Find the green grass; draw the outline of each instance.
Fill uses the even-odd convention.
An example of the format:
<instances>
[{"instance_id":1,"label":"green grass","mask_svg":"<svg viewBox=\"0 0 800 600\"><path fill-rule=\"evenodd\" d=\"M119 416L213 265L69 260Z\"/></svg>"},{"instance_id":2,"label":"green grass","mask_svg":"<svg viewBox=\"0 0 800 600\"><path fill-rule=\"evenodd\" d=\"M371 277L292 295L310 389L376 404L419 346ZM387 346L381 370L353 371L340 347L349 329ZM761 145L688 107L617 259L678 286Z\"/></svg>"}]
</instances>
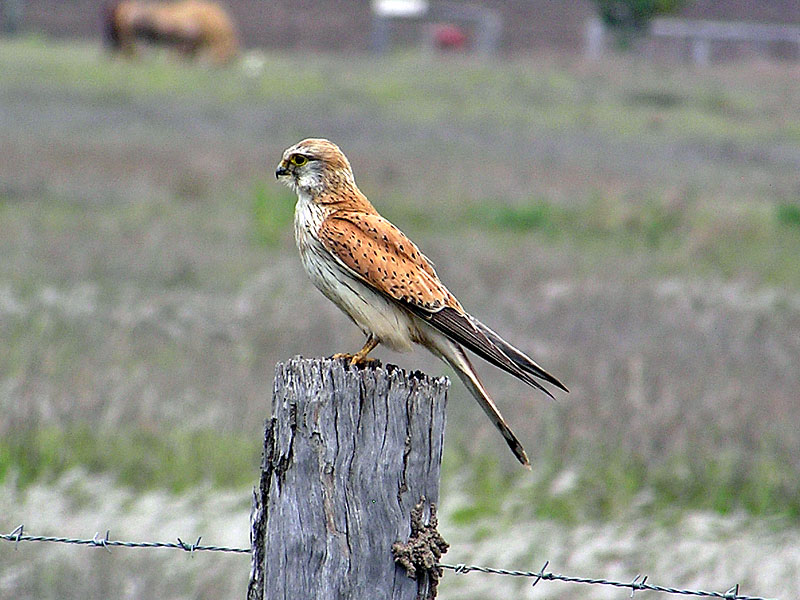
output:
<instances>
[{"instance_id":1,"label":"green grass","mask_svg":"<svg viewBox=\"0 0 800 600\"><path fill-rule=\"evenodd\" d=\"M489 454L477 455L451 444L446 455L443 483L444 494L456 491L470 500L448 515L455 525L465 525L485 519L507 524L536 517L572 524L587 520L621 519L638 503L638 510L657 518L667 518L677 509L695 509L726 513L743 510L755 516L800 518L800 484L787 463L760 459L756 465L741 464L736 453L723 453L711 461L689 456L666 457L657 467L642 459L616 452L602 453L591 447L579 457L538 458L531 474L506 469L498 458ZM0 483L11 477L22 490L32 483L54 481L75 467L86 469L89 473L112 474L116 484L141 492L160 488L178 493L201 484L210 484L219 489L248 487L256 484L261 448L256 439L240 434L223 435L211 430L149 431L129 428L99 433L85 426L66 428L46 427L15 432L0 439ZM575 471L574 479L564 490L553 487L565 468ZM469 469L454 468L467 462Z\"/></svg>"},{"instance_id":2,"label":"green grass","mask_svg":"<svg viewBox=\"0 0 800 600\"><path fill-rule=\"evenodd\" d=\"M176 99L194 98L221 103L269 98L279 94L283 97L318 92L324 87L324 80L316 73L292 74L286 61L270 61L265 67L284 85L280 87L264 82L260 84L252 82L241 71L230 69L211 69L198 65L188 66L164 56L151 57L147 60L130 61L105 55L98 45L54 44L37 39L23 39L4 41L2 62L4 70L4 81L7 85L24 89L33 76L47 82L47 89L68 91L109 104L124 104L139 98L159 95Z\"/></svg>"},{"instance_id":3,"label":"green grass","mask_svg":"<svg viewBox=\"0 0 800 600\"><path fill-rule=\"evenodd\" d=\"M544 61L532 69L527 60L508 60L499 65L468 61L439 61L405 53L382 60L351 55L344 73L335 57L282 54L264 54L263 76L249 77L240 68L216 69L188 65L160 56L134 62L109 58L97 46L46 43L39 38L4 41L0 67L7 93L26 89L34 77L47 82L47 89L69 90L82 97L119 104L154 95L220 105L231 103L294 102L299 110L315 107L327 97L328 110L344 110L355 102L361 111L418 124L448 121L502 127L511 122L520 127L592 130L626 136L659 136L668 131L686 139L698 137L733 141L776 140L799 141L797 123L786 123L776 111L789 111L788 103L800 101L795 90L787 89L779 107L761 97L757 81L737 81L737 91L730 89L731 79L711 73L696 74L678 70L659 73L643 69L641 64L626 65L634 75L622 87L613 85L624 76L564 69L563 65Z\"/></svg>"},{"instance_id":4,"label":"green grass","mask_svg":"<svg viewBox=\"0 0 800 600\"><path fill-rule=\"evenodd\" d=\"M800 204L794 204L785 203L777 205L776 209L776 220L782 225L794 228L800 228Z\"/></svg>"},{"instance_id":5,"label":"green grass","mask_svg":"<svg viewBox=\"0 0 800 600\"><path fill-rule=\"evenodd\" d=\"M498 230L521 234L542 232L553 238L565 239L604 238L611 244L623 244L635 239L647 246L657 247L665 239L676 234L681 227L687 225L685 216L676 209L647 197L639 204L622 204L598 195L592 197L586 204L578 206L561 206L538 199L522 205L509 205L501 201L488 200L479 204L465 206L462 212L456 212L456 220L460 219L464 226L488 230ZM433 228L441 224L434 219L428 222ZM448 220L452 223L453 219L450 215Z\"/></svg>"},{"instance_id":6,"label":"green grass","mask_svg":"<svg viewBox=\"0 0 800 600\"><path fill-rule=\"evenodd\" d=\"M523 233L535 231L554 232L569 216L568 211L558 210L549 203L541 201L535 201L522 206L509 206L500 201L488 200L477 205L466 207L462 217L469 226L489 229L494 228L519 233Z\"/></svg>"},{"instance_id":7,"label":"green grass","mask_svg":"<svg viewBox=\"0 0 800 600\"><path fill-rule=\"evenodd\" d=\"M682 455L666 456L656 465L645 458L617 451L599 451L594 447L587 447L583 453L557 457L551 453L534 461L533 474L515 474L501 466L501 461L485 455L473 456L455 452L472 465L465 477L446 469L443 479L444 494L456 492L470 500L452 512L451 518L457 526L485 519L512 527L514 522L534 518L550 519L569 524L592 520L624 519L632 510L659 520L669 519L677 510L703 510L724 514L743 512L760 517L782 517L794 520L800 519L800 485L789 463L767 459L754 459L755 464L743 463L736 452L725 452L711 459ZM561 489L558 483L565 470L571 473L569 485Z\"/></svg>"},{"instance_id":8,"label":"green grass","mask_svg":"<svg viewBox=\"0 0 800 600\"><path fill-rule=\"evenodd\" d=\"M800 255L800 213L795 205L781 204L772 209L764 205L734 209L721 216L718 206L687 206L682 203L666 202L649 193L640 198L622 200L604 195L598 191L581 205L564 205L537 198L527 203L510 203L495 199L464 203L445 214L418 216L393 207L390 212L395 222L411 224L418 232L433 232L448 228L480 230L513 238L535 235L554 248L574 248L587 255L614 256L622 252L634 252L653 266L653 272L729 278L743 275L768 284L800 289L800 273L795 258Z\"/></svg>"},{"instance_id":9,"label":"green grass","mask_svg":"<svg viewBox=\"0 0 800 600\"><path fill-rule=\"evenodd\" d=\"M11 476L22 489L34 482L53 481L73 468L81 467L92 473L113 474L116 483L140 491L162 488L177 493L199 484L211 484L220 488L240 487L254 484L258 476L261 448L256 440L240 434L222 435L212 430L178 430L170 431L130 428L98 433L87 425L67 428L45 427L14 432L4 436L0 443L0 482Z\"/></svg>"},{"instance_id":10,"label":"green grass","mask_svg":"<svg viewBox=\"0 0 800 600\"><path fill-rule=\"evenodd\" d=\"M252 205L253 227L257 241L262 245L273 248L286 239L287 235L292 231L295 197L287 191L276 193L274 186L270 186L262 181L254 183L252 191Z\"/></svg>"}]
</instances>

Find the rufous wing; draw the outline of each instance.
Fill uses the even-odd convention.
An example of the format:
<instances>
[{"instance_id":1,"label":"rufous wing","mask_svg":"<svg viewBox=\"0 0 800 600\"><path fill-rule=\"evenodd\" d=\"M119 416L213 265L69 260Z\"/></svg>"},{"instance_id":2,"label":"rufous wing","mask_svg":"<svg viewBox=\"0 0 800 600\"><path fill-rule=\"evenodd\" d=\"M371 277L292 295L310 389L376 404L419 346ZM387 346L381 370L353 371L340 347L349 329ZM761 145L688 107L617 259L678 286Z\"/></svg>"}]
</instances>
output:
<instances>
[{"instance_id":1,"label":"rufous wing","mask_svg":"<svg viewBox=\"0 0 800 600\"><path fill-rule=\"evenodd\" d=\"M439 280L430 261L420 251L415 244L396 227L378 214L340 211L322 221L319 231L319 236L326 248L331 252L359 278L385 295L405 305L418 307L423 310L432 312L447 306L461 307L457 301Z\"/></svg>"}]
</instances>

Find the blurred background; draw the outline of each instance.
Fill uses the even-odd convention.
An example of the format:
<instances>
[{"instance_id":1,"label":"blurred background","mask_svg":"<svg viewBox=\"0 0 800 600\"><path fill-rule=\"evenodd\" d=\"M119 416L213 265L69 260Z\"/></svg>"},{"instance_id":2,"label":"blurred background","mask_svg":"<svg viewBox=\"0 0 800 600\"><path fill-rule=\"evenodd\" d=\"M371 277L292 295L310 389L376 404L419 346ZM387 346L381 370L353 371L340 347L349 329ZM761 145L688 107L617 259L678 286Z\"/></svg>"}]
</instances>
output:
<instances>
[{"instance_id":1,"label":"blurred background","mask_svg":"<svg viewBox=\"0 0 800 600\"><path fill-rule=\"evenodd\" d=\"M738 581L744 593L788 599L800 595L800 73L800 4L794 1L510 0L505 2L232 0L199 16L183 5L156 9L87 1L4 0L0 55L0 531L85 537L108 530L115 539L175 540L247 546L251 489L256 482L275 363L295 355L318 356L359 349L361 333L308 282L291 236L294 199L272 176L283 149L307 136L329 137L350 157L359 185L376 207L420 245L467 309L533 357L572 389L551 401L482 362L475 365L532 458L533 473L522 470L464 388L454 381L449 401L439 529L452 546L445 560L535 571L548 559L554 572L628 580L643 572L651 583L725 591ZM18 544L0 543L0 598L244 598L249 568L247 556ZM624 591L446 573L440 598L621 598ZM377 358L437 375L453 373L423 350L402 356L380 347Z\"/></svg>"}]
</instances>

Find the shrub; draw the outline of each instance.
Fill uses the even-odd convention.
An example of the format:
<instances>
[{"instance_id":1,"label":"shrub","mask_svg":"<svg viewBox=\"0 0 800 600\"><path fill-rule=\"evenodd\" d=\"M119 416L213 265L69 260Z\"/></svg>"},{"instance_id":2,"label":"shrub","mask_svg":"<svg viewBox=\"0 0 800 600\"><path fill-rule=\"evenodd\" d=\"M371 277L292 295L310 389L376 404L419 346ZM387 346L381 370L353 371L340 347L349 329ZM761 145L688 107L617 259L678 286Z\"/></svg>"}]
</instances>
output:
<instances>
[{"instance_id":1,"label":"shrub","mask_svg":"<svg viewBox=\"0 0 800 600\"><path fill-rule=\"evenodd\" d=\"M651 19L659 15L674 13L686 4L686 0L595 0L602 20L606 25L622 29L635 29L640 30L645 28Z\"/></svg>"}]
</instances>

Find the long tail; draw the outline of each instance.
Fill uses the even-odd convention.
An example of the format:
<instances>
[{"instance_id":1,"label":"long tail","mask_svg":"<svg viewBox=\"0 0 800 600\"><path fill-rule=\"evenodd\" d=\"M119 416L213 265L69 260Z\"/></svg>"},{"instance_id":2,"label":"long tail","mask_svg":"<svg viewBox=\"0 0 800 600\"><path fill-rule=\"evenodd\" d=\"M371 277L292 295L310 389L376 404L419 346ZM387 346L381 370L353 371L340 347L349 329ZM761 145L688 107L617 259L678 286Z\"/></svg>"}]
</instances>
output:
<instances>
[{"instance_id":1,"label":"long tail","mask_svg":"<svg viewBox=\"0 0 800 600\"><path fill-rule=\"evenodd\" d=\"M517 459L522 465L530 469L530 462L525 451L517 437L509 427L495 404L484 387L463 349L456 344L449 342L447 348L437 348L439 355L452 366L463 383L475 398L490 420L500 432Z\"/></svg>"},{"instance_id":2,"label":"long tail","mask_svg":"<svg viewBox=\"0 0 800 600\"><path fill-rule=\"evenodd\" d=\"M570 392L563 383L546 371L528 356L518 349L507 342L491 329L470 315L468 315L473 324L497 347L506 356L524 371L552 384L566 392Z\"/></svg>"},{"instance_id":3,"label":"long tail","mask_svg":"<svg viewBox=\"0 0 800 600\"><path fill-rule=\"evenodd\" d=\"M410 310L421 317L433 327L457 344L462 345L496 366L511 374L527 384L540 390L552 398L552 393L534 378L539 378L567 392L567 387L521 351L504 340L492 330L470 315L451 307L446 307L431 313L421 308L412 306Z\"/></svg>"}]
</instances>

